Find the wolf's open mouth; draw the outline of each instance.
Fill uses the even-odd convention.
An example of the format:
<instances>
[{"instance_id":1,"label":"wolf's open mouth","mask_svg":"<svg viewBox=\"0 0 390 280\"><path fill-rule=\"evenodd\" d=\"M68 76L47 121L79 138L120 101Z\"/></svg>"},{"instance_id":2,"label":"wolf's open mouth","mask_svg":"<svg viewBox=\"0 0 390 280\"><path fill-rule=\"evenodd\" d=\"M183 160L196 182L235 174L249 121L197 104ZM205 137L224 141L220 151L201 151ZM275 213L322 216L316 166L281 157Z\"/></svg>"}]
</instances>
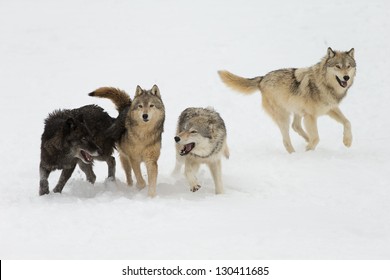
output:
<instances>
[{"instance_id":1,"label":"wolf's open mouth","mask_svg":"<svg viewBox=\"0 0 390 280\"><path fill-rule=\"evenodd\" d=\"M183 149L180 151L180 155L182 156L186 155L191 152L191 150L195 147L195 143L190 143L185 145L184 145Z\"/></svg>"},{"instance_id":2,"label":"wolf's open mouth","mask_svg":"<svg viewBox=\"0 0 390 280\"><path fill-rule=\"evenodd\" d=\"M80 153L83 159L86 163L91 163L93 161L93 157L87 152L84 150L80 150Z\"/></svg>"},{"instance_id":3,"label":"wolf's open mouth","mask_svg":"<svg viewBox=\"0 0 390 280\"><path fill-rule=\"evenodd\" d=\"M347 85L348 84L346 80L345 82L343 79L343 81L338 78L338 76L336 76L336 80L337 80L341 87L345 88Z\"/></svg>"}]
</instances>

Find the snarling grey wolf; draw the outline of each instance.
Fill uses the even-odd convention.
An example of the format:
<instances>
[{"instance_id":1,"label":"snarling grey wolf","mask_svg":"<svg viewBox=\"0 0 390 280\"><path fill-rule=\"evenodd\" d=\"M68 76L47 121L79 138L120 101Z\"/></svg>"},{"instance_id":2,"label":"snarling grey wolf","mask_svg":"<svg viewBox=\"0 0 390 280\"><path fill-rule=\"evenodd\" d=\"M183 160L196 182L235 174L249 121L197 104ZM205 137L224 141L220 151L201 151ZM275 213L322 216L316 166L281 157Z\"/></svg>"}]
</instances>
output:
<instances>
[{"instance_id":1,"label":"snarling grey wolf","mask_svg":"<svg viewBox=\"0 0 390 280\"><path fill-rule=\"evenodd\" d=\"M95 105L88 105L80 108L69 110L56 110L50 114L45 120L45 125L41 140L40 182L39 195L49 194L48 178L51 172L57 169L62 170L59 180L53 191L61 193L66 183L72 174L77 164L86 175L88 181L94 184L96 177L92 168L94 159L106 161L108 166L108 177L113 180L115 177L115 159L112 155L116 142L124 132L124 126L117 123L116 119L112 118L101 108Z\"/></svg>"},{"instance_id":2,"label":"snarling grey wolf","mask_svg":"<svg viewBox=\"0 0 390 280\"><path fill-rule=\"evenodd\" d=\"M318 116L326 114L343 125L344 129L343 142L345 146L350 147L352 143L351 125L349 121L343 114L339 108L339 105L346 95L348 90L353 83L356 71L356 65L353 48L346 52L334 51L329 47L326 56L318 63L313 66L306 68L292 68L273 71L263 76L248 79L237 76L227 71L220 71L218 72L223 82L230 87L245 94L250 94L259 89L262 95L262 104L265 110L277 124L282 134L284 146L289 153L295 152L289 136L290 115L292 112L293 116L292 128L308 142L306 150L314 150L319 141L319 137L317 127L317 120ZM302 129L301 122L303 117L306 132Z\"/></svg>"},{"instance_id":3,"label":"snarling grey wolf","mask_svg":"<svg viewBox=\"0 0 390 280\"><path fill-rule=\"evenodd\" d=\"M158 171L158 161L160 154L162 136L165 118L165 109L158 86L154 85L151 90L144 90L137 86L135 96L132 102L129 96L123 91L115 88L107 87L100 88L91 93L90 96L94 96L108 98L115 104L118 111L123 112L124 108L129 107L126 117L125 124L126 131L117 145L121 162L126 174L127 182L130 187L133 183L131 172L133 168L137 183L138 188L144 188L146 185L141 173L141 163L144 162L146 166L148 177L148 195L152 197L156 195L156 186Z\"/></svg>"},{"instance_id":4,"label":"snarling grey wolf","mask_svg":"<svg viewBox=\"0 0 390 280\"><path fill-rule=\"evenodd\" d=\"M224 121L216 111L212 108L187 108L180 115L178 121L176 135L174 139L176 143L176 165L173 173L179 173L184 162L185 170L185 176L190 186L190 190L194 192L200 189L196 175L201 163L207 164L211 172L215 186L215 191L218 195L224 192L222 183L221 160L222 155L229 158L229 151L226 140L226 129Z\"/></svg>"}]
</instances>

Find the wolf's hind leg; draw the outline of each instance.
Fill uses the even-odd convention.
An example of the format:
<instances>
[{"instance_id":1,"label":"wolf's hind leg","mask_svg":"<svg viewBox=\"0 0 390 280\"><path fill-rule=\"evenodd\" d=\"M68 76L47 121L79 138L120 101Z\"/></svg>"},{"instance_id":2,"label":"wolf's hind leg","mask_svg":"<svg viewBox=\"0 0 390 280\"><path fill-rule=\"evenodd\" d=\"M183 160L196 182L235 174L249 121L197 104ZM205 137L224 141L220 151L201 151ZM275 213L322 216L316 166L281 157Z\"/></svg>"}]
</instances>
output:
<instances>
[{"instance_id":1,"label":"wolf's hind leg","mask_svg":"<svg viewBox=\"0 0 390 280\"><path fill-rule=\"evenodd\" d=\"M45 168L41 165L40 168L40 184L39 195L41 196L47 194L49 194L49 191L48 178L50 174L50 171Z\"/></svg>"},{"instance_id":2,"label":"wolf's hind leg","mask_svg":"<svg viewBox=\"0 0 390 280\"><path fill-rule=\"evenodd\" d=\"M303 129L301 125L301 123L302 117L296 114L294 114L294 117L292 125L293 130L297 133L302 137L304 138L307 143L309 140L309 138L305 131Z\"/></svg>"},{"instance_id":3,"label":"wolf's hind leg","mask_svg":"<svg viewBox=\"0 0 390 280\"><path fill-rule=\"evenodd\" d=\"M263 107L276 123L278 126L281 132L283 139L283 143L288 153L292 153L295 152L295 151L292 145L289 133L290 113L288 112L284 109L279 106L278 106L271 101L264 97L265 96L263 93L262 103Z\"/></svg>"},{"instance_id":4,"label":"wolf's hind leg","mask_svg":"<svg viewBox=\"0 0 390 280\"><path fill-rule=\"evenodd\" d=\"M210 170L214 181L215 186L215 190L216 194L220 194L224 193L222 181L221 166L221 160L219 160L208 164Z\"/></svg>"},{"instance_id":5,"label":"wolf's hind leg","mask_svg":"<svg viewBox=\"0 0 390 280\"><path fill-rule=\"evenodd\" d=\"M115 158L112 156L110 156L106 158L106 162L108 166L108 177L106 177L110 180L115 181L116 164Z\"/></svg>"}]
</instances>

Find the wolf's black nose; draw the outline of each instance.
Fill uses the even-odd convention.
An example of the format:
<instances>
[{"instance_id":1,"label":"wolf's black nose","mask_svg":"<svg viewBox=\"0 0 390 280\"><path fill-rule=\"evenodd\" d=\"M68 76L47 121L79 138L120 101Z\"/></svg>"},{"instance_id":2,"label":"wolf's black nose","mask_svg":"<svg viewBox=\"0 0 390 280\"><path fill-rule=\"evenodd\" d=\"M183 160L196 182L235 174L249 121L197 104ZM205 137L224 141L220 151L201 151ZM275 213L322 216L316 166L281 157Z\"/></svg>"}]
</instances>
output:
<instances>
[{"instance_id":1,"label":"wolf's black nose","mask_svg":"<svg viewBox=\"0 0 390 280\"><path fill-rule=\"evenodd\" d=\"M148 119L148 114L143 114L142 117L145 121L146 120Z\"/></svg>"},{"instance_id":2,"label":"wolf's black nose","mask_svg":"<svg viewBox=\"0 0 390 280\"><path fill-rule=\"evenodd\" d=\"M179 142L180 141L180 137L176 136L174 138L175 142Z\"/></svg>"},{"instance_id":3,"label":"wolf's black nose","mask_svg":"<svg viewBox=\"0 0 390 280\"><path fill-rule=\"evenodd\" d=\"M350 77L346 75L346 76L343 77L344 81L348 81L350 78Z\"/></svg>"}]
</instances>

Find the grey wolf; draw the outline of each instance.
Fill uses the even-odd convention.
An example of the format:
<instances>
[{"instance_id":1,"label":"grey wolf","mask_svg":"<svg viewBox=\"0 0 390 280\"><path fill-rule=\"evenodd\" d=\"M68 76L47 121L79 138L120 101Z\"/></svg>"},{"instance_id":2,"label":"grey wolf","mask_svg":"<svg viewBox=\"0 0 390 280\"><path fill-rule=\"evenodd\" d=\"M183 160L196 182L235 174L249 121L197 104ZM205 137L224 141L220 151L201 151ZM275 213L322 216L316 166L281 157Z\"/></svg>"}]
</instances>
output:
<instances>
[{"instance_id":1,"label":"grey wolf","mask_svg":"<svg viewBox=\"0 0 390 280\"><path fill-rule=\"evenodd\" d=\"M326 56L319 62L313 66L306 68L292 68L273 71L263 76L248 79L237 76L227 71L220 71L218 72L223 82L232 89L239 91L245 94L250 94L259 89L262 95L262 105L265 110L277 124L282 134L284 146L289 153L294 152L289 133L290 115L292 112L293 116L292 129L304 138L307 142L306 150L314 150L319 142L319 138L317 126L317 118L322 115L326 114L343 125L344 129L343 142L345 146L350 147L352 143L351 123L340 110L339 105L347 94L348 89L352 86L356 72L356 65L353 48L347 52L335 51L328 47ZM303 130L301 123L302 117L306 131Z\"/></svg>"},{"instance_id":2,"label":"grey wolf","mask_svg":"<svg viewBox=\"0 0 390 280\"><path fill-rule=\"evenodd\" d=\"M59 180L53 191L61 193L64 186L72 174L77 164L86 175L88 181L94 184L96 177L92 169L94 159L106 161L108 166L108 177L113 180L115 177L115 158L111 156L115 146L115 142L125 130L118 124L116 124L116 119L112 118L101 108L95 105L88 105L80 108L69 110L56 110L50 114L45 120L44 131L41 138L40 182L39 195L49 194L48 178L51 172L57 169L62 170Z\"/></svg>"},{"instance_id":3,"label":"grey wolf","mask_svg":"<svg viewBox=\"0 0 390 280\"><path fill-rule=\"evenodd\" d=\"M124 108L129 108L126 114L125 121L125 125L126 131L119 141L117 146L119 153L120 159L126 175L127 183L129 186L133 185L132 172L133 169L137 181L136 185L140 188L144 188L146 185L141 173L141 162L145 163L148 177L148 195L152 197L156 195L156 186L158 171L158 160L160 155L162 134L164 129L165 113L165 109L159 89L155 84L151 90L145 90L137 86L134 99L132 101L126 92L112 87L101 87L88 95L101 97L110 99L116 106L117 110L121 113L123 113Z\"/></svg>"},{"instance_id":4,"label":"grey wolf","mask_svg":"<svg viewBox=\"0 0 390 280\"><path fill-rule=\"evenodd\" d=\"M204 163L208 165L214 181L216 194L224 193L222 181L221 160L222 155L229 158L229 151L226 140L227 137L225 123L218 113L212 108L186 108L180 115L178 121L176 135L174 139L176 143L176 165L173 173L179 173L184 162L185 168L185 176L190 186L190 190L194 192L201 189L196 177L196 174L201 164Z\"/></svg>"}]
</instances>

